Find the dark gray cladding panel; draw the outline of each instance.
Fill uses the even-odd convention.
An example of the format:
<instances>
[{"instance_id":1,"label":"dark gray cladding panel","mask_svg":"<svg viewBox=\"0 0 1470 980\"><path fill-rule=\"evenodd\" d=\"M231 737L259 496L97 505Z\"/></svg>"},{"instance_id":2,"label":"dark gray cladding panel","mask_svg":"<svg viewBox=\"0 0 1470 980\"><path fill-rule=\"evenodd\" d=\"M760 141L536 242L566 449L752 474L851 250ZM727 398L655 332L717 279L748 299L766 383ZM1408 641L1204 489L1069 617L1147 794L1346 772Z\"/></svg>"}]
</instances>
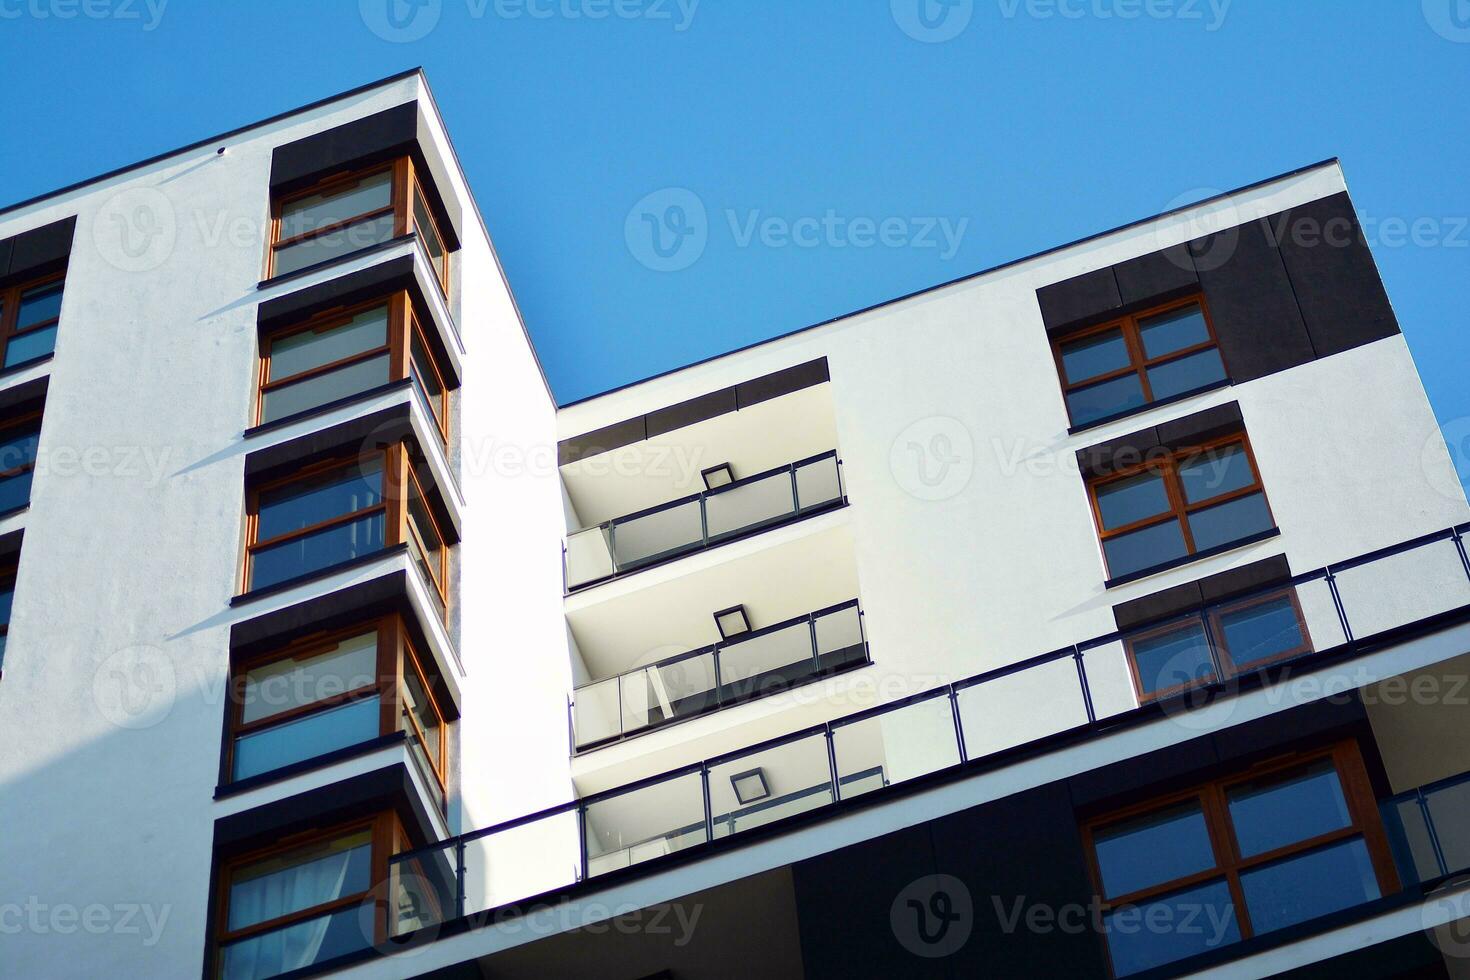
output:
<instances>
[{"instance_id":1,"label":"dark gray cladding panel","mask_svg":"<svg viewBox=\"0 0 1470 980\"><path fill-rule=\"evenodd\" d=\"M340 276L262 303L258 309L258 324L264 330L306 319L315 314L332 308L366 301L375 297L413 284L413 256L404 256L345 276Z\"/></svg>"},{"instance_id":2,"label":"dark gray cladding panel","mask_svg":"<svg viewBox=\"0 0 1470 980\"><path fill-rule=\"evenodd\" d=\"M825 357L773 373L766 376L736 385L737 408L745 408L787 394L820 384L830 379L827 361Z\"/></svg>"},{"instance_id":3,"label":"dark gray cladding panel","mask_svg":"<svg viewBox=\"0 0 1470 980\"><path fill-rule=\"evenodd\" d=\"M1158 426L1141 429L1077 451L1076 456L1083 477L1102 477L1137 465L1165 452L1170 452L1244 430L1243 418L1238 402L1231 402L1163 423Z\"/></svg>"},{"instance_id":4,"label":"dark gray cladding panel","mask_svg":"<svg viewBox=\"0 0 1470 980\"><path fill-rule=\"evenodd\" d=\"M646 422L644 415L561 441L558 446L558 466L566 465L580 460L642 441L647 438Z\"/></svg>"},{"instance_id":5,"label":"dark gray cladding panel","mask_svg":"<svg viewBox=\"0 0 1470 980\"><path fill-rule=\"evenodd\" d=\"M1401 330L1348 196L1346 192L1306 204L1269 219L1317 357L1323 357L1398 334Z\"/></svg>"},{"instance_id":6,"label":"dark gray cladding panel","mask_svg":"<svg viewBox=\"0 0 1470 980\"><path fill-rule=\"evenodd\" d=\"M1136 306L1163 301L1178 295L1197 290L1199 282L1192 257L1187 246L1182 244L1131 259L1113 267L1122 304L1126 306Z\"/></svg>"},{"instance_id":7,"label":"dark gray cladding panel","mask_svg":"<svg viewBox=\"0 0 1470 980\"><path fill-rule=\"evenodd\" d=\"M1274 556L1114 606L1113 613L1118 629L1124 630L1198 609L1205 604L1212 603L1288 581L1291 575L1286 556Z\"/></svg>"},{"instance_id":8,"label":"dark gray cladding panel","mask_svg":"<svg viewBox=\"0 0 1470 980\"><path fill-rule=\"evenodd\" d=\"M443 192L449 187L446 163L439 159L428 133L427 123L417 102L409 102L275 148L273 152L270 185L273 195L299 189L336 172L369 166L412 152L420 165L426 167L431 178L431 202L451 250L458 248L463 235L463 214L458 202Z\"/></svg>"},{"instance_id":9,"label":"dark gray cladding panel","mask_svg":"<svg viewBox=\"0 0 1470 980\"><path fill-rule=\"evenodd\" d=\"M1274 245L1268 223L1263 220L1248 223L1190 242L1190 248L1231 379L1237 384L1312 361L1315 353L1279 252Z\"/></svg>"},{"instance_id":10,"label":"dark gray cladding panel","mask_svg":"<svg viewBox=\"0 0 1470 980\"><path fill-rule=\"evenodd\" d=\"M1122 304L1117 281L1112 268L1105 268L1041 288L1037 293L1044 323L1048 332L1054 332L1103 318L1119 309Z\"/></svg>"},{"instance_id":11,"label":"dark gray cladding panel","mask_svg":"<svg viewBox=\"0 0 1470 980\"><path fill-rule=\"evenodd\" d=\"M1170 450L1178 450L1242 431L1244 427L1243 416L1238 402L1230 402L1160 424L1157 428L1160 445Z\"/></svg>"},{"instance_id":12,"label":"dark gray cladding panel","mask_svg":"<svg viewBox=\"0 0 1470 980\"><path fill-rule=\"evenodd\" d=\"M45 376L17 386L0 391L0 424L4 424L6 420L43 408L49 384L49 376Z\"/></svg>"},{"instance_id":13,"label":"dark gray cladding panel","mask_svg":"<svg viewBox=\"0 0 1470 980\"><path fill-rule=\"evenodd\" d=\"M672 406L649 413L646 417L647 437L651 438L704 420L735 411L737 407L735 387L731 387L691 399Z\"/></svg>"},{"instance_id":14,"label":"dark gray cladding panel","mask_svg":"<svg viewBox=\"0 0 1470 980\"><path fill-rule=\"evenodd\" d=\"M70 255L77 219L73 216L20 234L0 243L0 283L9 284L57 271L64 267Z\"/></svg>"},{"instance_id":15,"label":"dark gray cladding panel","mask_svg":"<svg viewBox=\"0 0 1470 980\"><path fill-rule=\"evenodd\" d=\"M1148 427L1077 451L1076 456L1083 477L1101 477L1141 463L1159 451L1160 441L1157 427Z\"/></svg>"}]
</instances>

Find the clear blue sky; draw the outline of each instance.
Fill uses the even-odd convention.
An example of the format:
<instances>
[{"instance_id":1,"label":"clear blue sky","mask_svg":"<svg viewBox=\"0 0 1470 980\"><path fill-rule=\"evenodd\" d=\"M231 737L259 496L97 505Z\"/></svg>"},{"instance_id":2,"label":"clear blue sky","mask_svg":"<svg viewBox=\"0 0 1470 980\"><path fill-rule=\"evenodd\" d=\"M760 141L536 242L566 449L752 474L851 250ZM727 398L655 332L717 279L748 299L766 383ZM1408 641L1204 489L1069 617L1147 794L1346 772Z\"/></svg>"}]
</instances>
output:
<instances>
[{"instance_id":1,"label":"clear blue sky","mask_svg":"<svg viewBox=\"0 0 1470 980\"><path fill-rule=\"evenodd\" d=\"M161 0L0 0L0 61L11 84L0 108L2 200L12 202L415 65L425 66L559 401L564 402L790 330L1328 157L1338 155L1441 422L1470 418L1467 288L1470 270L1470 0L707 0L346 0L249 3ZM661 258L646 247L635 204L672 187L707 213L703 251ZM746 232L767 217L790 223L800 241ZM864 246L863 218L890 222L888 238ZM927 219L943 219L956 240L923 231Z\"/></svg>"}]
</instances>

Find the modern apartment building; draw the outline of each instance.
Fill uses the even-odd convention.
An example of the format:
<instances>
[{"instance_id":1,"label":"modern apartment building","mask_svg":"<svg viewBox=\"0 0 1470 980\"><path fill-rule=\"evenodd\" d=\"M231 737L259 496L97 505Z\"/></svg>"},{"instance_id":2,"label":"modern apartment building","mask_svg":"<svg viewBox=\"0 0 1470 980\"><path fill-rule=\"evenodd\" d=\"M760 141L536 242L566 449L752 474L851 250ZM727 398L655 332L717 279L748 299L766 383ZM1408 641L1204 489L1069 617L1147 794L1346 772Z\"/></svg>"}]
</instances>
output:
<instances>
[{"instance_id":1,"label":"modern apartment building","mask_svg":"<svg viewBox=\"0 0 1470 980\"><path fill-rule=\"evenodd\" d=\"M569 405L554 403L424 77L413 71L0 211L0 643L0 972L7 976L404 977L1302 976L1470 977L1470 512L1334 160Z\"/></svg>"}]
</instances>

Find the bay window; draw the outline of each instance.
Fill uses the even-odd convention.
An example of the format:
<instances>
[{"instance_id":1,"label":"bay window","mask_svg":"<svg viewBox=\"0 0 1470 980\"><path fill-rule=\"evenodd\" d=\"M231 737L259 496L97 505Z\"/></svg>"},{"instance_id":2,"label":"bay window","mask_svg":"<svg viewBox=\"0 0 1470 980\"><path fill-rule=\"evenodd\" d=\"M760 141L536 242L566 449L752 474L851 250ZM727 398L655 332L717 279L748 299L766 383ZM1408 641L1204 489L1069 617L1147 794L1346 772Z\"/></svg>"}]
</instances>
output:
<instances>
[{"instance_id":1,"label":"bay window","mask_svg":"<svg viewBox=\"0 0 1470 980\"><path fill-rule=\"evenodd\" d=\"M64 287L64 276L50 276L40 281L0 290L0 369L14 368L43 358L54 351Z\"/></svg>"},{"instance_id":2,"label":"bay window","mask_svg":"<svg viewBox=\"0 0 1470 980\"><path fill-rule=\"evenodd\" d=\"M37 462L41 412L32 412L0 424L0 515L21 509L29 504L34 470Z\"/></svg>"}]
</instances>

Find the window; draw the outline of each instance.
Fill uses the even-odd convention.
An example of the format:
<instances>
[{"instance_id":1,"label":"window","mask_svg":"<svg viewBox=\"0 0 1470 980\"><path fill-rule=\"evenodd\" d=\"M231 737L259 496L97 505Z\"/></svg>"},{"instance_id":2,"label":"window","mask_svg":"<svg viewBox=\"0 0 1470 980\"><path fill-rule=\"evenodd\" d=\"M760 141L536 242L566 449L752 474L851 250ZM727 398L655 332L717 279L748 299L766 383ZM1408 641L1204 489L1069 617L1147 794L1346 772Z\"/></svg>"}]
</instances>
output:
<instances>
[{"instance_id":1,"label":"window","mask_svg":"<svg viewBox=\"0 0 1470 980\"><path fill-rule=\"evenodd\" d=\"M29 504L33 475L37 459L41 416L40 412L33 412L2 424L0 431L0 515L23 509Z\"/></svg>"},{"instance_id":2,"label":"window","mask_svg":"<svg viewBox=\"0 0 1470 980\"><path fill-rule=\"evenodd\" d=\"M1218 678L1209 636L1213 636L1221 669L1227 677L1311 651L1313 647L1295 589L1289 588L1213 606L1202 615L1208 617L1209 631L1201 614L1143 630L1125 638L1136 691L1142 704L1196 685L1216 682Z\"/></svg>"},{"instance_id":3,"label":"window","mask_svg":"<svg viewBox=\"0 0 1470 980\"><path fill-rule=\"evenodd\" d=\"M425 775L443 791L448 767L443 718L421 659L397 616L391 616L344 630L310 637L243 662L233 673L230 713L231 736L226 764L229 782L254 777L401 731L405 733L417 757L432 764Z\"/></svg>"},{"instance_id":4,"label":"window","mask_svg":"<svg viewBox=\"0 0 1470 980\"><path fill-rule=\"evenodd\" d=\"M8 559L0 560L0 672L3 672L5 653L8 640L9 623L11 618L17 570L17 561L14 555Z\"/></svg>"},{"instance_id":5,"label":"window","mask_svg":"<svg viewBox=\"0 0 1470 980\"><path fill-rule=\"evenodd\" d=\"M1201 447L1186 448L1116 474L1089 481L1095 516L1110 577L1114 579L1135 575L1195 554L1222 549L1275 527L1246 437L1240 433Z\"/></svg>"},{"instance_id":6,"label":"window","mask_svg":"<svg viewBox=\"0 0 1470 980\"><path fill-rule=\"evenodd\" d=\"M1198 297L1179 301L1060 337L1054 348L1069 414L1074 426L1083 426L1124 415L1150 404L1208 388L1226 380L1228 375L1203 298Z\"/></svg>"},{"instance_id":7,"label":"window","mask_svg":"<svg viewBox=\"0 0 1470 980\"><path fill-rule=\"evenodd\" d=\"M439 597L447 616L448 594L449 544L427 495L425 479L416 471L417 451L407 443L396 443L358 456L324 461L283 479L264 483L249 494L244 590L249 592L317 573L395 545L405 544Z\"/></svg>"},{"instance_id":8,"label":"window","mask_svg":"<svg viewBox=\"0 0 1470 980\"><path fill-rule=\"evenodd\" d=\"M417 396L444 441L449 438L449 403L447 385L406 290L344 311L333 311L272 332L262 338L257 424L266 424L373 390L392 381L410 378Z\"/></svg>"},{"instance_id":9,"label":"window","mask_svg":"<svg viewBox=\"0 0 1470 980\"><path fill-rule=\"evenodd\" d=\"M1129 975L1377 899L1399 887L1356 745L1348 741L1321 752L1304 754L1103 817L1083 827L1094 883L1102 902L1102 922L1114 975Z\"/></svg>"},{"instance_id":10,"label":"window","mask_svg":"<svg viewBox=\"0 0 1470 980\"><path fill-rule=\"evenodd\" d=\"M376 900L374 889L386 882L389 857L410 848L410 841L393 812L387 812L361 822L249 853L226 862L221 870L215 975L225 980L269 978L370 947L388 936L382 903ZM369 903L379 906L368 913Z\"/></svg>"},{"instance_id":11,"label":"window","mask_svg":"<svg viewBox=\"0 0 1470 980\"><path fill-rule=\"evenodd\" d=\"M0 290L0 342L3 346L3 354L0 358L0 369L14 368L42 358L53 353L64 287L64 276L53 276L39 282Z\"/></svg>"},{"instance_id":12,"label":"window","mask_svg":"<svg viewBox=\"0 0 1470 980\"><path fill-rule=\"evenodd\" d=\"M447 293L449 282L449 256L412 158L404 157L390 164L356 173L330 177L304 190L276 200L268 277L279 276L385 242L414 230L420 239L441 286Z\"/></svg>"}]
</instances>

